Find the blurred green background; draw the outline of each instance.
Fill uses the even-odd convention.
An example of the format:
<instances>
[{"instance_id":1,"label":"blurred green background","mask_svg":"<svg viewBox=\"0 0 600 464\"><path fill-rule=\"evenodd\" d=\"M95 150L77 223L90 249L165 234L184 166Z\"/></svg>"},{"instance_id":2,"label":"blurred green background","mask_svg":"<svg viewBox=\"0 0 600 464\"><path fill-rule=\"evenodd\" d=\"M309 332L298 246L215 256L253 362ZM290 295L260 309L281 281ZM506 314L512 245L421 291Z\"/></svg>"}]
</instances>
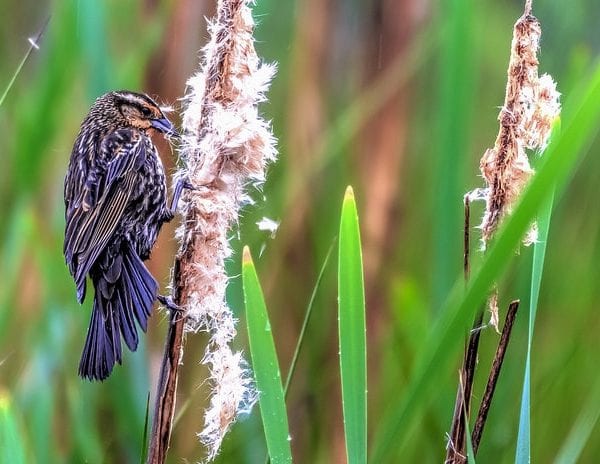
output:
<instances>
[{"instance_id":1,"label":"blurred green background","mask_svg":"<svg viewBox=\"0 0 600 464\"><path fill-rule=\"evenodd\" d=\"M512 27L522 11L522 2L482 0L258 1L255 7L257 50L265 60L278 62L279 71L261 111L272 121L280 156L254 206L245 208L238 233L232 232L235 252L229 262L229 302L240 318L238 348L247 351L239 275L241 245L250 244L265 291L281 366L285 373L316 275L337 232L338 215L345 186L354 185L361 219L366 278L369 378L369 435L374 435L383 412L404 390L419 352L451 286L461 273L462 194L481 185L479 158L496 138L498 106L502 106ZM73 1L0 0L0 90L4 88L48 14L52 16L47 31L0 108L0 412L6 445L17 463L139 463L148 395L154 393L166 327L165 313L156 312L141 346L103 384L83 382L75 375L89 320L91 298L81 308L76 302L74 285L63 262L63 176L79 125L95 97L110 89L142 90L177 108L207 38L205 16L213 16L214 2L205 0ZM550 234L532 358L532 461L552 462L598 379L600 314L600 216L595 198L600 180L600 160L597 141L556 203ZM295 463L344 463L337 343L335 267L331 262L321 287L297 373L287 402ZM584 77L600 51L600 3L595 0L534 1L534 12L543 25L539 71L551 73L564 96ZM480 462L513 462L527 333L527 304L522 304L478 456ZM199 364L207 338L201 334L188 336L179 388L178 409L169 462L196 462L205 454L195 435L201 430L208 391L205 368ZM456 366L449 370L433 404L420 406L419 422L398 450L395 462L441 462L452 415L461 352L456 352ZM238 423L224 443L218 462L264 463L265 449L257 409ZM499 287L502 309L515 297L527 302L531 250L522 249ZM164 228L150 264L151 270L165 287L176 246L172 225ZM498 336L488 329L484 332L474 399L478 403ZM580 462L598 462L600 430L593 431ZM274 238L258 230L256 222L265 215L282 223ZM173 172L177 154L160 142L165 165ZM482 205L473 212L475 226Z\"/></svg>"}]
</instances>

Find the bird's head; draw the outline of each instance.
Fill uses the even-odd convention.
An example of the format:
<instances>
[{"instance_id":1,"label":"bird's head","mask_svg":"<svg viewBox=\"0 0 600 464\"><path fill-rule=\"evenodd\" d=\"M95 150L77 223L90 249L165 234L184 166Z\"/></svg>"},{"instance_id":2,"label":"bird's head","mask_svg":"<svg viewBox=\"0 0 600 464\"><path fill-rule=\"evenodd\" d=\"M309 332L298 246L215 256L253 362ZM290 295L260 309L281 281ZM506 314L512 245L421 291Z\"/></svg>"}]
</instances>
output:
<instances>
[{"instance_id":1,"label":"bird's head","mask_svg":"<svg viewBox=\"0 0 600 464\"><path fill-rule=\"evenodd\" d=\"M118 91L106 94L115 106L122 121L127 125L142 130L147 130L154 129L169 136L177 136L177 132L174 126L164 114L156 102L144 94L127 91Z\"/></svg>"}]
</instances>

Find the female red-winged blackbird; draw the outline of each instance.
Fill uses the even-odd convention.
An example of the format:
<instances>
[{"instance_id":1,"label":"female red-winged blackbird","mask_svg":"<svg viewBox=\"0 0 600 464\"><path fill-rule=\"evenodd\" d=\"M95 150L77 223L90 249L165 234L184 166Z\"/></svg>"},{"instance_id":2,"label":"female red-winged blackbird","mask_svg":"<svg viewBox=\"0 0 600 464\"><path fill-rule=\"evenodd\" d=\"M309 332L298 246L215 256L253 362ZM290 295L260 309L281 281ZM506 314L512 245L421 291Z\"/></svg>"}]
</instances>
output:
<instances>
[{"instance_id":1,"label":"female red-winged blackbird","mask_svg":"<svg viewBox=\"0 0 600 464\"><path fill-rule=\"evenodd\" d=\"M89 273L95 289L93 311L79 368L79 375L90 380L104 380L111 372L115 362L122 363L121 336L130 350L135 351L138 343L137 323L145 332L152 307L158 295L158 285L143 263L149 256L162 224L172 219L177 201L183 185L177 184L170 208L166 202L165 174L157 151L148 134L153 129L169 135L175 135L174 127L151 98L145 95L127 91L107 93L96 100L82 124L72 151L64 186L66 226L64 246L65 259L76 284L78 302L83 302L86 292L86 278Z\"/></svg>"}]
</instances>

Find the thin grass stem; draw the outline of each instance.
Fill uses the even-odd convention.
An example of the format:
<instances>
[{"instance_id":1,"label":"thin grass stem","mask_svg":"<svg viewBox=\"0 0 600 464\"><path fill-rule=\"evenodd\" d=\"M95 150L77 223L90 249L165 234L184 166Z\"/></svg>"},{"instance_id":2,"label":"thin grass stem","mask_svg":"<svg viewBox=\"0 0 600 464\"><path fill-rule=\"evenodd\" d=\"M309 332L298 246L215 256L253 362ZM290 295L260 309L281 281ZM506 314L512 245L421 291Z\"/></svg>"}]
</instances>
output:
<instances>
[{"instance_id":1,"label":"thin grass stem","mask_svg":"<svg viewBox=\"0 0 600 464\"><path fill-rule=\"evenodd\" d=\"M337 238L334 238L329 248L320 270L314 287L309 301L301 329L298 338L294 352L286 378L284 386L284 398L287 398L290 384L294 374L299 356L305 337L305 333L312 314L315 299L323 277Z\"/></svg>"},{"instance_id":2,"label":"thin grass stem","mask_svg":"<svg viewBox=\"0 0 600 464\"><path fill-rule=\"evenodd\" d=\"M51 17L50 14L46 19L42 27L38 33L34 38L30 38L29 41L30 46L17 67L5 89L0 99L0 107L1 107L7 95L14 84L25 64L28 60L33 51L39 49L39 42L45 32Z\"/></svg>"}]
</instances>

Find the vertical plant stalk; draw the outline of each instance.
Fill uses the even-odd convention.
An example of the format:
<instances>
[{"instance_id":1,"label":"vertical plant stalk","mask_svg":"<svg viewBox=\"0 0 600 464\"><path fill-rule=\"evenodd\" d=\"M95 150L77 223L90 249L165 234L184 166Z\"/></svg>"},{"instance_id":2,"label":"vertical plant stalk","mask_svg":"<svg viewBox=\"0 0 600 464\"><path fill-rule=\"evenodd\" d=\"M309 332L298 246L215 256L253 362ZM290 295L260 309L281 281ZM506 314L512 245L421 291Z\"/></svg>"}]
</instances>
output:
<instances>
[{"instance_id":1,"label":"vertical plant stalk","mask_svg":"<svg viewBox=\"0 0 600 464\"><path fill-rule=\"evenodd\" d=\"M466 462L465 442L466 421L470 413L471 395L477 361L477 356L483 317L483 311L479 310L475 318L465 351L463 363L459 371L459 382L455 404L445 463L461 463ZM470 274L470 197L467 193L464 198L464 228L463 273L466 284L469 280Z\"/></svg>"},{"instance_id":2,"label":"vertical plant stalk","mask_svg":"<svg viewBox=\"0 0 600 464\"><path fill-rule=\"evenodd\" d=\"M483 431L496 386L497 382L506 352L519 305L519 301L516 300L510 303L506 316L500 339L494 358L485 391L480 406L477 418L471 435L473 448L475 454L477 453Z\"/></svg>"},{"instance_id":3,"label":"vertical plant stalk","mask_svg":"<svg viewBox=\"0 0 600 464\"><path fill-rule=\"evenodd\" d=\"M257 397L250 374L241 353L233 352L230 345L236 333L234 317L225 300L227 281L224 264L231 252L226 234L237 222L240 207L252 202L244 188L249 184L256 186L264 181L266 165L277 157L269 124L259 117L257 105L266 99L264 95L275 72L275 66L260 63L254 48L253 30L254 24L249 7L251 0L219 0L216 18L209 24L210 40L204 49L199 71L189 79L183 118L183 144L180 154L186 165L174 177L191 182L195 189L184 192L180 208L184 219L177 233L180 244L173 271L173 302L184 310L184 314L172 312L158 391L148 463L163 463L168 445L175 403L178 367L182 357L184 334L201 330L209 333L210 339L202 360L209 367L211 391L210 405L204 416L204 427L198 437L207 448L207 459L212 460L218 454L222 440L239 413L250 409Z\"/></svg>"},{"instance_id":4,"label":"vertical plant stalk","mask_svg":"<svg viewBox=\"0 0 600 464\"><path fill-rule=\"evenodd\" d=\"M172 310L169 316L169 324L157 390L147 464L161 464L165 462L169 445L175 408L176 394L179 366L183 357L184 329L185 317ZM176 283L180 281L180 275L181 257L176 256L172 280ZM173 288L173 302L181 301L180 292L180 285L175 284Z\"/></svg>"},{"instance_id":5,"label":"vertical plant stalk","mask_svg":"<svg viewBox=\"0 0 600 464\"><path fill-rule=\"evenodd\" d=\"M504 104L498 117L500 128L494 147L485 151L480 163L481 171L488 187L479 189L465 196L465 239L464 270L466 280L469 272L468 251L469 244L468 233L471 199L486 199L486 207L481 228L484 248L492 238L502 219L509 211L533 173L525 149L536 149L541 151L546 147L552 126L560 111L555 83L548 75L538 76L538 65L537 54L541 32L540 23L531 13L532 1L526 0L524 13L514 26L510 60L507 73L508 77ZM459 384L447 454L445 462L460 463L465 462L465 421L470 411L470 397L474 372L477 354L483 310L477 314L459 378L464 379L464 390ZM481 405L480 411L481 423L477 424L473 434L473 447L476 452L501 366L501 360L498 365L495 360L486 391L489 395ZM497 290L494 290L488 301L491 315L490 324L498 330ZM497 356L501 352L502 358L508 341L503 332L498 348ZM526 245L535 242L537 238L535 224L525 240ZM519 304L512 302L508 317L513 317ZM508 336L512 327L512 320L507 319Z\"/></svg>"},{"instance_id":6,"label":"vertical plant stalk","mask_svg":"<svg viewBox=\"0 0 600 464\"><path fill-rule=\"evenodd\" d=\"M465 442L466 418L470 415L471 395L477 361L478 351L483 315L483 311L480 310L477 315L473 324L465 354L463 364L459 372L459 383L449 442L447 448L446 463L462 463L466 462Z\"/></svg>"},{"instance_id":7,"label":"vertical plant stalk","mask_svg":"<svg viewBox=\"0 0 600 464\"><path fill-rule=\"evenodd\" d=\"M464 214L463 247L463 276L466 284L469 281L471 269L470 262L470 203L471 201L469 195L464 195Z\"/></svg>"}]
</instances>

